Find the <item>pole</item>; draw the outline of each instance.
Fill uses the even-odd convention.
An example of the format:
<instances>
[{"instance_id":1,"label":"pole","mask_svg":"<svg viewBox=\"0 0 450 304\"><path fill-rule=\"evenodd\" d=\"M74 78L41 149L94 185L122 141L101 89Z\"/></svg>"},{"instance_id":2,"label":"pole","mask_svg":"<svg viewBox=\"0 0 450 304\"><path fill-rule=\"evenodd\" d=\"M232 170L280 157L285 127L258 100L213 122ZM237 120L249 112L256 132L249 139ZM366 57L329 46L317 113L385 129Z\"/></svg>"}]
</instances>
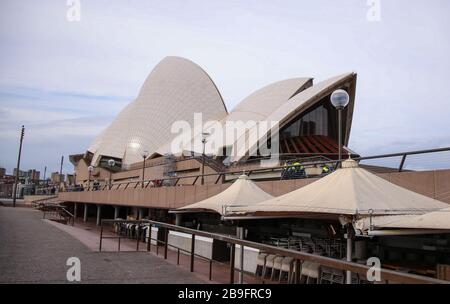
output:
<instances>
[{"instance_id":1,"label":"pole","mask_svg":"<svg viewBox=\"0 0 450 304\"><path fill-rule=\"evenodd\" d=\"M205 159L205 147L206 141L204 138L202 141L203 145L202 158L202 172L201 185L204 185L204 175Z\"/></svg>"},{"instance_id":2,"label":"pole","mask_svg":"<svg viewBox=\"0 0 450 304\"><path fill-rule=\"evenodd\" d=\"M230 246L231 246L230 251L230 279L229 284L234 284L234 277L235 259L235 243L231 243Z\"/></svg>"},{"instance_id":3,"label":"pole","mask_svg":"<svg viewBox=\"0 0 450 304\"><path fill-rule=\"evenodd\" d=\"M347 227L347 253L346 260L349 262L353 261L352 260L352 229L351 224L348 224ZM351 271L346 271L346 284L351 284L351 279L352 275Z\"/></svg>"},{"instance_id":4,"label":"pole","mask_svg":"<svg viewBox=\"0 0 450 304\"><path fill-rule=\"evenodd\" d=\"M239 279L239 283L242 284L244 283L244 246L242 245L240 245L240 268ZM238 227L238 238L239 238L243 240L244 238L244 228L242 227Z\"/></svg>"},{"instance_id":5,"label":"pole","mask_svg":"<svg viewBox=\"0 0 450 304\"><path fill-rule=\"evenodd\" d=\"M338 108L338 162L338 167L341 167L342 151L342 107Z\"/></svg>"},{"instance_id":6,"label":"pole","mask_svg":"<svg viewBox=\"0 0 450 304\"><path fill-rule=\"evenodd\" d=\"M16 171L15 178L13 193L13 206L14 208L16 206L16 202L17 190L19 178L20 162L21 156L22 146L24 135L24 133L25 129L23 125L22 126L20 140L19 151L18 155Z\"/></svg>"},{"instance_id":7,"label":"pole","mask_svg":"<svg viewBox=\"0 0 450 304\"><path fill-rule=\"evenodd\" d=\"M60 181L59 179L60 185L63 179L62 176L63 164L64 160L64 156L61 157L60 172Z\"/></svg>"},{"instance_id":8,"label":"pole","mask_svg":"<svg viewBox=\"0 0 450 304\"><path fill-rule=\"evenodd\" d=\"M143 157L143 161L142 176L142 188L144 188L145 172L145 167L146 157Z\"/></svg>"}]
</instances>

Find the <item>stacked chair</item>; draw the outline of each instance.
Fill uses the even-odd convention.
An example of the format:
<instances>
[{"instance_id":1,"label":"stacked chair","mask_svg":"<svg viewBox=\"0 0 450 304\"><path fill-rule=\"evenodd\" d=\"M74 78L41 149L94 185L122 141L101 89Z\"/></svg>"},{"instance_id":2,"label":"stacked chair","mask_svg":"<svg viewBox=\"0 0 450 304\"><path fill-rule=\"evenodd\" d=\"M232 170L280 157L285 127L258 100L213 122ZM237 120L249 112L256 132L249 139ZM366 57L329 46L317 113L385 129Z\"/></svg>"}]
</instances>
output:
<instances>
[{"instance_id":1,"label":"stacked chair","mask_svg":"<svg viewBox=\"0 0 450 304\"><path fill-rule=\"evenodd\" d=\"M345 248L345 244L341 239L314 238L306 236L296 237L271 238L263 242L270 245L329 257L339 259L344 258ZM255 275L264 281L266 280L282 282L293 283L296 274L295 259L283 256L268 254L263 252L258 255L257 266ZM312 262L304 261L300 267L300 283L310 284L314 283L327 284L344 284L346 276L345 271L323 266ZM362 280L357 274L352 274L352 284L360 284L369 283L365 280Z\"/></svg>"}]
</instances>

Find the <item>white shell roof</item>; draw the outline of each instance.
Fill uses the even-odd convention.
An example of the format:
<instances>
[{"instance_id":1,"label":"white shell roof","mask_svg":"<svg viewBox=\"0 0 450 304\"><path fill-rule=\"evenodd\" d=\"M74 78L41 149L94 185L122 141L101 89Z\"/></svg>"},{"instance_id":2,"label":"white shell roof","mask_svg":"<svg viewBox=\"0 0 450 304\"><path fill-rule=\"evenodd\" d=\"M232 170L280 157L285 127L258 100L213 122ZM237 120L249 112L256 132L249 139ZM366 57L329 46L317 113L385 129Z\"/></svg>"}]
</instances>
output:
<instances>
[{"instance_id":1,"label":"white shell roof","mask_svg":"<svg viewBox=\"0 0 450 304\"><path fill-rule=\"evenodd\" d=\"M279 122L279 126L280 128L286 124L291 118L308 108L327 94L346 83L356 81L356 74L352 73L349 73L337 76L321 82L310 87L300 92L278 107L271 113L266 118L267 121ZM248 152L252 153L253 149L256 149L256 145L258 141L264 135L258 134L258 128L256 127L250 129L247 134L243 134L242 136L246 136L245 140L247 144L240 146L240 150L236 150L232 152L234 156L231 161L236 161L240 159ZM351 99L349 107L352 108L353 106L354 99Z\"/></svg>"},{"instance_id":2,"label":"white shell roof","mask_svg":"<svg viewBox=\"0 0 450 304\"><path fill-rule=\"evenodd\" d=\"M144 83L137 98L123 109L116 118L92 143L88 150L94 154L92 164L97 166L101 156L121 159L124 168L143 159L141 155L145 149L150 155L170 153L176 154L184 151L172 151L171 143L175 137L180 135L170 132L174 121L185 121L193 127L194 121L194 113L202 113L202 122L215 121L223 126L228 122L241 122L280 121L280 128L293 117L311 106L331 90L338 88L344 84L356 82L356 74L352 73L341 75L312 86L312 78L294 78L281 81L268 85L250 95L242 101L228 114L222 98L211 78L196 64L186 59L178 57L165 57L152 71ZM233 147L233 156L230 161L237 161L246 155L248 151L239 151L238 145L244 138L246 142L244 149L255 149L257 141L265 135L254 136L253 132L257 132L257 126L230 139L226 138L221 147L206 147L206 154L215 154L223 146ZM201 153L202 149L201 137L202 128L194 128L194 135L188 133L187 144L182 150ZM353 95L348 108L353 109Z\"/></svg>"},{"instance_id":3,"label":"white shell roof","mask_svg":"<svg viewBox=\"0 0 450 304\"><path fill-rule=\"evenodd\" d=\"M100 156L120 158L125 166L142 160L141 153L146 150L152 153L175 136L171 131L172 122L183 119L192 125L195 112L203 114L203 119L223 119L227 113L222 97L210 77L196 64L186 59L178 57L166 57L155 67L146 80L141 89L138 98L123 109L110 126L99 135L93 142L88 151L94 153L93 164L98 163Z\"/></svg>"},{"instance_id":4,"label":"white shell roof","mask_svg":"<svg viewBox=\"0 0 450 304\"><path fill-rule=\"evenodd\" d=\"M296 94L312 86L312 78L291 78L270 84L254 92L239 103L220 123L224 127L227 122L241 122L245 123L253 121L256 122L266 120L271 113L280 107ZM173 151L171 148L171 143L167 143L155 152L161 155L168 153L177 154L186 151L198 153L202 153L203 146L201 142L203 129L199 128L198 132L194 134L190 142L184 146L183 151ZM206 145L206 154L215 154L217 150L210 150ZM204 121L203 131L208 131L208 123ZM227 142L225 141L222 146L233 145L235 141ZM244 134L238 133L236 139Z\"/></svg>"}]
</instances>

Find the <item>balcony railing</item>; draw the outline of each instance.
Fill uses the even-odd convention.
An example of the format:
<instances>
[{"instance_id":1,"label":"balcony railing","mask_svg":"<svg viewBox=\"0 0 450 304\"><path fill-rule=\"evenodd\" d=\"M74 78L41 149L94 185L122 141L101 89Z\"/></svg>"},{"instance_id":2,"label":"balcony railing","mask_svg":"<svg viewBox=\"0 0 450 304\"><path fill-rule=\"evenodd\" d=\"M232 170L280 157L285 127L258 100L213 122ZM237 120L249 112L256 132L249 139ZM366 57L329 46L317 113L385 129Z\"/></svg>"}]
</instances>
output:
<instances>
[{"instance_id":1,"label":"balcony railing","mask_svg":"<svg viewBox=\"0 0 450 304\"><path fill-rule=\"evenodd\" d=\"M229 284L235 283L235 271L244 271L235 267L235 261L236 245L239 245L242 250L246 247L253 248L265 253L283 257L288 257L293 258L294 275L293 282L300 283L301 267L304 262L309 262L317 264L321 267L327 267L343 271L349 271L363 278L367 278L367 273L372 270L369 266L352 262L316 255L309 253L282 248L219 234L196 230L170 224L148 220L120 220L104 219L101 223L99 251L102 251L102 243L104 239L118 239L118 251L120 251L120 245L121 239L132 237L113 234L105 237L105 227L109 225L120 224L132 224L137 225L136 246L136 251L139 251L139 246L142 240L139 233L144 226L155 226L164 231L164 238L161 240L156 238L152 238L150 233L142 238L147 243L147 251L151 251L151 242L155 240L157 251L159 246L163 246L164 254L164 259L168 259L168 251L169 247L174 248L178 252L177 261L179 261L179 256L181 250L190 255L190 271L194 273L195 265L195 258L199 257L195 252L195 240L196 236L204 237L228 243L230 250L229 277ZM412 284L449 284L450 282L424 276L390 270L381 268L380 273L381 283ZM191 236L191 242L190 251L169 244L169 235L170 231L174 231L184 233ZM209 278L212 279L212 263L219 262L202 256L199 258L209 261L210 265L209 270ZM241 268L244 264L244 254L241 252Z\"/></svg>"},{"instance_id":2,"label":"balcony railing","mask_svg":"<svg viewBox=\"0 0 450 304\"><path fill-rule=\"evenodd\" d=\"M445 164L446 169L450 168L450 146L444 148L430 149L378 155L361 157L354 158L362 164L370 166L372 161L380 161L385 163L392 159L399 158L399 162L395 167L391 165L387 169L400 172L404 171L409 158L420 156L427 157L427 164L439 162L438 156L444 155L444 161L440 160ZM91 184L88 188L69 189L65 191L85 191L108 190L115 190L141 187L142 188L166 186L176 186L183 182L183 185L188 185L185 181L190 181L189 185L195 185L202 175L190 175L174 177L164 177L160 179L124 181L122 182L105 183L95 186ZM214 178L212 183L217 184L221 181L223 182L235 179L240 175L244 173L251 178L259 174L261 176L264 174L272 175L264 180L273 180L280 179L281 173L286 166L273 166L275 167L252 169L243 172L243 170L233 170L214 173L204 174L203 178ZM318 161L313 159L301 163L306 168L319 167L326 164L335 166L341 161L346 160L322 160ZM302 178L321 177L320 173L315 175L307 175ZM295 155L290 153L290 159L295 159ZM300 158L303 155L296 155ZM278 177L273 177L274 173ZM416 164L415 167L421 167Z\"/></svg>"}]
</instances>

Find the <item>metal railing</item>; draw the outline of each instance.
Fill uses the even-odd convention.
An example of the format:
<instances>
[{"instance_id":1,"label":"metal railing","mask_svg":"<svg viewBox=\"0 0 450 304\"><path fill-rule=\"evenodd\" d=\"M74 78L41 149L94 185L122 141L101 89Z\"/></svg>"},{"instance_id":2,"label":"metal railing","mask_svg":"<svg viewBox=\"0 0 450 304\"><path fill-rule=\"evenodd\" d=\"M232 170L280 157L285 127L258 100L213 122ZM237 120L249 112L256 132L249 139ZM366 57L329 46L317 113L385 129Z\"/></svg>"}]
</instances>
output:
<instances>
[{"instance_id":1,"label":"metal railing","mask_svg":"<svg viewBox=\"0 0 450 304\"><path fill-rule=\"evenodd\" d=\"M228 243L230 245L229 284L235 283L235 271L241 271L235 268L235 256L236 244L243 248L247 247L257 249L265 253L285 257L290 257L294 259L295 274L294 277L294 283L300 283L301 272L300 271L302 263L306 261L316 263L322 266L329 267L344 271L350 271L364 277L366 277L371 268L365 265L312 254L273 246L224 235L191 229L166 223L149 220L119 220L105 219L101 221L99 251L102 251L102 245L103 239L118 239L118 251L120 251L120 242L121 238L130 238L122 236L104 236L104 224L137 224L139 228L144 225L154 226L164 229L164 240L162 241L151 237L151 229L148 237L144 237L147 241L147 251L151 251L151 241L155 239L158 251L158 244L164 244L164 259L168 259L168 247L176 248L178 253L177 260L178 265L180 251L184 251L190 255L190 271L194 272L195 257L198 256L195 252L195 242L196 236L201 236ZM449 284L450 282L428 277L407 273L399 272L382 268L380 271L381 281L388 283L413 284ZM190 252L169 244L168 238L170 231L182 232L191 235L191 245ZM201 258L209 261L210 267L209 278L212 279L212 263L217 261L201 256ZM136 249L138 252L140 240L138 231ZM244 254L240 256L244 259Z\"/></svg>"},{"instance_id":2,"label":"metal railing","mask_svg":"<svg viewBox=\"0 0 450 304\"><path fill-rule=\"evenodd\" d=\"M95 188L94 189L91 185L83 190L85 191L92 191L115 190L133 188L142 188L166 186L175 186L180 185L180 181L185 180L193 180L188 184L183 184L184 186L195 185L202 175L190 175L175 177L164 177L160 179L127 181L108 184L102 184ZM385 159L395 157L401 157L401 161L398 168L394 169L399 172L403 171L405 162L408 156L429 154L445 152L450 152L450 147L443 148L423 150L395 153L378 155L373 156L359 157L354 159L358 161L363 161L381 159ZM214 173L204 174L204 178L215 177L213 184L217 184L221 181L226 183L226 177L236 177L242 174L244 170L237 170L233 171L226 171ZM250 177L258 174L262 174L282 172L285 166L274 166L276 167L252 169L245 170L245 174ZM306 168L316 167L324 165L334 164L335 165L341 161L339 160L331 160L317 161L313 160L311 161L303 162L302 165ZM309 175L302 178L312 178L319 177L322 175ZM268 179L279 180L279 177L275 178L266 178ZM340 160L344 161L345 159Z\"/></svg>"},{"instance_id":3,"label":"metal railing","mask_svg":"<svg viewBox=\"0 0 450 304\"><path fill-rule=\"evenodd\" d=\"M45 204L39 207L39 208L43 213L43 219L50 219L54 219L56 218L60 220L64 220L67 224L72 224L70 225L74 226L74 220L75 218L73 214L67 210L64 206L57 204Z\"/></svg>"}]
</instances>

